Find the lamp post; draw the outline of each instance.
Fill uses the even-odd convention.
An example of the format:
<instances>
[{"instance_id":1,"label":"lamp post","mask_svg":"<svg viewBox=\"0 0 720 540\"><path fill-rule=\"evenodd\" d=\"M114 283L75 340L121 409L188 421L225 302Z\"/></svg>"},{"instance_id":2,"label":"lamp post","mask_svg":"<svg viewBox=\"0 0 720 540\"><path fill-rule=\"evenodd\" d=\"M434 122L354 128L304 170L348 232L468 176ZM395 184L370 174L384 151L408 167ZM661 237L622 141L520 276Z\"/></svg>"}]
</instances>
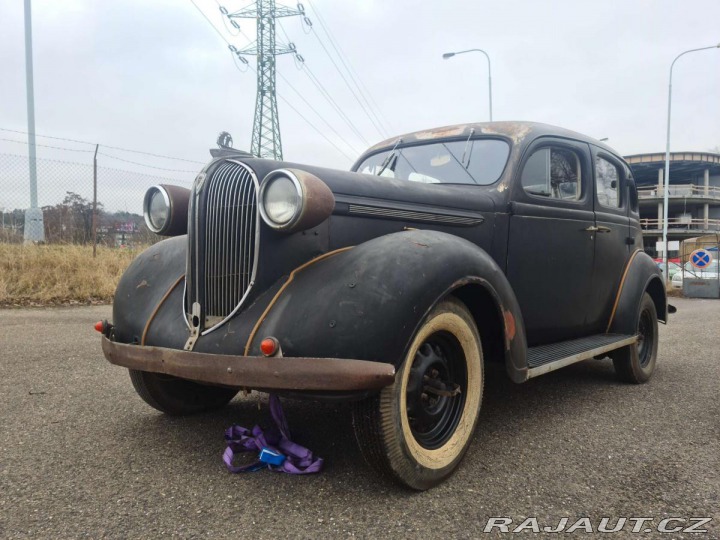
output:
<instances>
[{"instance_id":1,"label":"lamp post","mask_svg":"<svg viewBox=\"0 0 720 540\"><path fill-rule=\"evenodd\" d=\"M668 241L667 237L668 223L669 180L670 142L671 116L672 80L673 69L676 61L681 57L689 53L717 48L720 48L720 43L716 45L688 50L683 52L673 59L670 69L668 95L668 109L667 128L666 151L665 161L664 180L663 184L664 188L663 209L663 263L665 270L664 276L667 284L668 277Z\"/></svg>"},{"instance_id":2,"label":"lamp post","mask_svg":"<svg viewBox=\"0 0 720 540\"><path fill-rule=\"evenodd\" d=\"M471 52L478 52L482 53L486 57L488 64L488 77L489 99L489 118L492 123L492 89L491 68L491 64L489 56L484 50L478 49L470 49L462 51L454 52L449 52L442 55L443 59L448 59L456 55Z\"/></svg>"}]
</instances>

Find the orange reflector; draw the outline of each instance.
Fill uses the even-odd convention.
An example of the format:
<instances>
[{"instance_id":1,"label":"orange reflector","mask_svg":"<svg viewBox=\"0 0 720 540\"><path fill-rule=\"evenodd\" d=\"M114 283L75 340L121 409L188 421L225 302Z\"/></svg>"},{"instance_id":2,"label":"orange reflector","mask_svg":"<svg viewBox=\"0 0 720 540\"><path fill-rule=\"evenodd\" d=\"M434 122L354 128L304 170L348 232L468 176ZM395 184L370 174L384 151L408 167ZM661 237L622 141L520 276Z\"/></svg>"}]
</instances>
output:
<instances>
[{"instance_id":1,"label":"orange reflector","mask_svg":"<svg viewBox=\"0 0 720 540\"><path fill-rule=\"evenodd\" d=\"M94 326L95 330L102 333L103 331L104 324L103 321L98 321Z\"/></svg>"},{"instance_id":2,"label":"orange reflector","mask_svg":"<svg viewBox=\"0 0 720 540\"><path fill-rule=\"evenodd\" d=\"M261 351L265 356L269 356L274 355L278 348L278 342L275 338L271 337L267 337L261 341L260 347Z\"/></svg>"}]
</instances>

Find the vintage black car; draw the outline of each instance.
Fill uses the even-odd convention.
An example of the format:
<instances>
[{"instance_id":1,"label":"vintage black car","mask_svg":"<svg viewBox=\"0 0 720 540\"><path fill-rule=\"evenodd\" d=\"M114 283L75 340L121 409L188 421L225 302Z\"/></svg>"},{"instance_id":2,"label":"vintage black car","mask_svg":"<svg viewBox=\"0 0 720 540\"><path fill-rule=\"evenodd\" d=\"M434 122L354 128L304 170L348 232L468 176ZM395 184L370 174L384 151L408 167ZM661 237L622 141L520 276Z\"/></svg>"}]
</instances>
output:
<instances>
[{"instance_id":1,"label":"vintage black car","mask_svg":"<svg viewBox=\"0 0 720 540\"><path fill-rule=\"evenodd\" d=\"M597 140L567 130L536 123L500 122L460 125L413 133L385 141L367 150L349 172L228 154L210 161L189 190L174 186L152 186L145 197L146 224L159 235L172 236L142 252L122 277L115 297L112 322L102 325L104 354L110 362L128 368L136 392L152 407L175 416L223 407L242 389L274 392L287 397L353 401L353 424L362 453L374 467L413 489L426 489L442 481L456 469L473 436L481 408L485 363L503 363L508 376L516 384L582 360L610 356L620 379L633 383L646 382L654 372L658 348L658 320L666 322L669 310L660 271L643 249L638 217L638 196L630 169L617 153Z\"/></svg>"}]
</instances>

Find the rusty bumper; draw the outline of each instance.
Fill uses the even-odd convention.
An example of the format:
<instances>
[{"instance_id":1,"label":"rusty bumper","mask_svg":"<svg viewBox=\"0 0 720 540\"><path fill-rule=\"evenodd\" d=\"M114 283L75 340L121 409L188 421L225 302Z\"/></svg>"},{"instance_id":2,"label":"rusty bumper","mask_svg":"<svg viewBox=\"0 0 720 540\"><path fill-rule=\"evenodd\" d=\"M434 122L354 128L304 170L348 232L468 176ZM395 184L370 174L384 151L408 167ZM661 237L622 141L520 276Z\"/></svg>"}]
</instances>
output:
<instances>
[{"instance_id":1,"label":"rusty bumper","mask_svg":"<svg viewBox=\"0 0 720 540\"><path fill-rule=\"evenodd\" d=\"M156 347L125 344L114 342L103 336L102 347L104 355L110 363L132 369L165 374L204 383L264 390L325 391L377 390L394 383L395 370L391 364L349 359L278 357L253 357L202 353Z\"/></svg>"}]
</instances>

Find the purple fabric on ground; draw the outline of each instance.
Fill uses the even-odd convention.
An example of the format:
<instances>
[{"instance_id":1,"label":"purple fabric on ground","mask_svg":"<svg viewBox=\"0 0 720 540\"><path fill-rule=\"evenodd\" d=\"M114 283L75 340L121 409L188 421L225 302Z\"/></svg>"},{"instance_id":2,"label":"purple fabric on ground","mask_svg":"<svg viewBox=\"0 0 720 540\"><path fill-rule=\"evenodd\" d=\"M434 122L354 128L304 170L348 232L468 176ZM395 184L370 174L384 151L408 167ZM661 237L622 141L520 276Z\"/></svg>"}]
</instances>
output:
<instances>
[{"instance_id":1,"label":"purple fabric on ground","mask_svg":"<svg viewBox=\"0 0 720 540\"><path fill-rule=\"evenodd\" d=\"M226 430L225 437L228 445L223 455L223 461L231 473L249 472L258 470L266 467L274 471L292 474L308 474L320 472L323 465L323 458L315 457L309 449L291 441L289 428L279 398L271 393L269 403L272 418L275 426L265 431L257 425L251 431L243 427L234 425ZM287 457L282 465L276 466L257 461L247 465L237 466L233 464L235 455L239 453L252 452L259 454L264 447Z\"/></svg>"}]
</instances>

